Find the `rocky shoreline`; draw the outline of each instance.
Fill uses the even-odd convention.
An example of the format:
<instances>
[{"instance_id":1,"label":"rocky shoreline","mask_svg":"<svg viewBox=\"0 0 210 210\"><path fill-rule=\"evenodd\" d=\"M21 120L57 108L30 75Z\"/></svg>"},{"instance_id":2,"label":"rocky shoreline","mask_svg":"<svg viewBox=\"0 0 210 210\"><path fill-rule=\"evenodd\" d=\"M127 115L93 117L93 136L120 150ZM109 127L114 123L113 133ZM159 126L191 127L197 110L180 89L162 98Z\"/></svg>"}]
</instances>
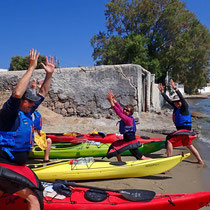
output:
<instances>
[{"instance_id":1,"label":"rocky shoreline","mask_svg":"<svg viewBox=\"0 0 210 210\"><path fill-rule=\"evenodd\" d=\"M208 93L205 93L197 95L189 95L185 94L185 98L188 99L205 99L210 98L210 92L206 92Z\"/></svg>"}]
</instances>

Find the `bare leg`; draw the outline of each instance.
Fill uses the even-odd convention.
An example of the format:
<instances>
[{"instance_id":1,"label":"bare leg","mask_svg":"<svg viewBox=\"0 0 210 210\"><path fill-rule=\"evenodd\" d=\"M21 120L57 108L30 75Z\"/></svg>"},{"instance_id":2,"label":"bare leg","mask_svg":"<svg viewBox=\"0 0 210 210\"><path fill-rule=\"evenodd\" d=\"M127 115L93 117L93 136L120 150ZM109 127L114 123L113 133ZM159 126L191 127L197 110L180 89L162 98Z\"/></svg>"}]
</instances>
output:
<instances>
[{"instance_id":1,"label":"bare leg","mask_svg":"<svg viewBox=\"0 0 210 210\"><path fill-rule=\"evenodd\" d=\"M168 157L172 156L173 152L173 146L171 142L167 141L167 157Z\"/></svg>"},{"instance_id":2,"label":"bare leg","mask_svg":"<svg viewBox=\"0 0 210 210\"><path fill-rule=\"evenodd\" d=\"M169 141L167 141L167 150L166 148L167 157L171 157L173 153L173 146L171 142ZM169 169L168 171L166 171L162 174L165 174L169 172Z\"/></svg>"},{"instance_id":3,"label":"bare leg","mask_svg":"<svg viewBox=\"0 0 210 210\"><path fill-rule=\"evenodd\" d=\"M40 205L38 199L35 195L31 189L27 188L24 189L17 192L16 193L22 198L27 200L29 204L29 210L40 210Z\"/></svg>"},{"instance_id":4,"label":"bare leg","mask_svg":"<svg viewBox=\"0 0 210 210\"><path fill-rule=\"evenodd\" d=\"M204 162L200 156L200 155L196 148L192 145L187 145L186 147L189 149L196 158L198 161L198 163L203 165L204 163Z\"/></svg>"},{"instance_id":5,"label":"bare leg","mask_svg":"<svg viewBox=\"0 0 210 210\"><path fill-rule=\"evenodd\" d=\"M52 142L53 141L49 138L46 139L47 143L47 147L45 151L44 152L44 161L49 161L49 156Z\"/></svg>"},{"instance_id":6,"label":"bare leg","mask_svg":"<svg viewBox=\"0 0 210 210\"><path fill-rule=\"evenodd\" d=\"M116 156L118 161L122 161L121 156L122 155L118 154Z\"/></svg>"}]
</instances>

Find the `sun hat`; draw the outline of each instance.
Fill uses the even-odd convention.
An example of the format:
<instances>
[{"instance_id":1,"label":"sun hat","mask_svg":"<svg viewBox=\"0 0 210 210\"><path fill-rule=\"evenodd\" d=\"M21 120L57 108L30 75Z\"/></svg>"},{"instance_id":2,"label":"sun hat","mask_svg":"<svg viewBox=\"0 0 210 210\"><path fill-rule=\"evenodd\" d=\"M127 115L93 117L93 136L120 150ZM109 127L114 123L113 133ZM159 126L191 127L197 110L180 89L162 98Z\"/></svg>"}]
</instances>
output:
<instances>
[{"instance_id":1,"label":"sun hat","mask_svg":"<svg viewBox=\"0 0 210 210\"><path fill-rule=\"evenodd\" d=\"M177 102L181 100L180 99L178 95L177 95L173 96L174 97L170 100L173 102Z\"/></svg>"},{"instance_id":2,"label":"sun hat","mask_svg":"<svg viewBox=\"0 0 210 210\"><path fill-rule=\"evenodd\" d=\"M41 98L41 97L37 95L35 90L29 87L28 87L22 97L22 99L27 99L35 102L36 101L40 100Z\"/></svg>"}]
</instances>

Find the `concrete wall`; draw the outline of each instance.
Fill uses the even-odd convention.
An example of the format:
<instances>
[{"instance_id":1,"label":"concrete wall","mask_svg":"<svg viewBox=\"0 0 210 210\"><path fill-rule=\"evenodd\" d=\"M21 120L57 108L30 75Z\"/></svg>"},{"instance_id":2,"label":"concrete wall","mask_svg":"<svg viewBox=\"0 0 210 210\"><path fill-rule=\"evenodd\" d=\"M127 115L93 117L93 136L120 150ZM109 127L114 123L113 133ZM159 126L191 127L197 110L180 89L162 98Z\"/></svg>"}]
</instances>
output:
<instances>
[{"instance_id":1,"label":"concrete wall","mask_svg":"<svg viewBox=\"0 0 210 210\"><path fill-rule=\"evenodd\" d=\"M157 112L161 110L161 108L164 104L165 103L162 96L161 95L158 88L158 84L152 83L152 87L151 102L151 111L153 111Z\"/></svg>"},{"instance_id":2,"label":"concrete wall","mask_svg":"<svg viewBox=\"0 0 210 210\"><path fill-rule=\"evenodd\" d=\"M144 111L155 111L160 110L161 99L157 86L154 82L150 73L138 65L125 64L127 65L120 65L100 66L88 67L68 68L56 69L53 75L52 84L49 92L49 96L45 99L44 104L52 110L64 116L70 116L93 117L98 118L102 117L111 118L115 116L106 98L107 91L111 89L117 96L117 101L123 106L129 104L133 104L137 113ZM12 71L8 72L0 72L0 91L8 90L12 90L16 85L19 78L21 78L25 71ZM45 75L45 70L34 70L33 79L39 80L43 80Z\"/></svg>"}]
</instances>

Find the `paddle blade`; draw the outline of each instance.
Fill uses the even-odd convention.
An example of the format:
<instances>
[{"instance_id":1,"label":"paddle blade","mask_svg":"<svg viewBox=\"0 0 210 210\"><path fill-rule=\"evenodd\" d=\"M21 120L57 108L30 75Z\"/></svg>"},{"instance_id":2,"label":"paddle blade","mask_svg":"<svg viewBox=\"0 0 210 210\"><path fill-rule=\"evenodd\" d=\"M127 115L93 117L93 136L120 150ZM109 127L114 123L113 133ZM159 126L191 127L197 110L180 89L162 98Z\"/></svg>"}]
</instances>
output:
<instances>
[{"instance_id":1,"label":"paddle blade","mask_svg":"<svg viewBox=\"0 0 210 210\"><path fill-rule=\"evenodd\" d=\"M128 200L130 200L136 202L148 202L150 201L155 197L156 193L152 191L146 190L141 190L131 189L128 189L124 190L119 190L119 191L123 197L127 199Z\"/></svg>"},{"instance_id":2,"label":"paddle blade","mask_svg":"<svg viewBox=\"0 0 210 210\"><path fill-rule=\"evenodd\" d=\"M102 190L90 189L86 191L84 195L85 199L92 202L101 202L105 200L106 198L107 200L108 194L108 193Z\"/></svg>"}]
</instances>

